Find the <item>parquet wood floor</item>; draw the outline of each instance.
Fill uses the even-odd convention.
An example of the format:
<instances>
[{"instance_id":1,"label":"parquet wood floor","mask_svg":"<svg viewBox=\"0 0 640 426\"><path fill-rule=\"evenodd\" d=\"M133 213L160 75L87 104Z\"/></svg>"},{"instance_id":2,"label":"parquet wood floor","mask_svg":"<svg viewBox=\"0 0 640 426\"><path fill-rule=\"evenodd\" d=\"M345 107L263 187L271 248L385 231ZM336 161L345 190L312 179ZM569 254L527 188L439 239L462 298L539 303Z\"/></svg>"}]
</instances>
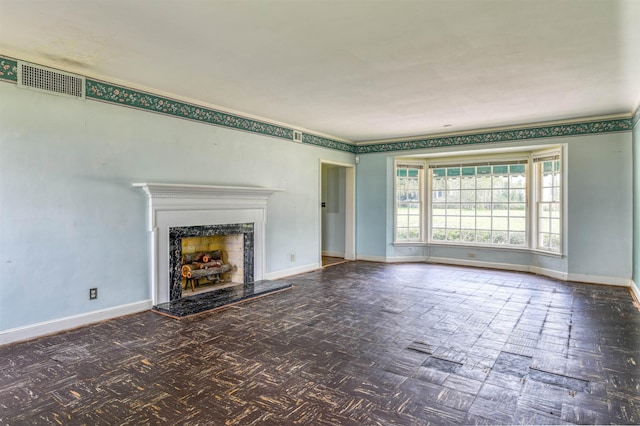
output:
<instances>
[{"instance_id":1,"label":"parquet wood floor","mask_svg":"<svg viewBox=\"0 0 640 426\"><path fill-rule=\"evenodd\" d=\"M0 347L0 425L34 424L145 425L152 424L217 425L538 424L640 424L640 313L633 305L628 289L563 282L527 274L438 265L350 262L291 278L295 288L225 309L180 320L146 312L23 343Z\"/></svg>"}]
</instances>

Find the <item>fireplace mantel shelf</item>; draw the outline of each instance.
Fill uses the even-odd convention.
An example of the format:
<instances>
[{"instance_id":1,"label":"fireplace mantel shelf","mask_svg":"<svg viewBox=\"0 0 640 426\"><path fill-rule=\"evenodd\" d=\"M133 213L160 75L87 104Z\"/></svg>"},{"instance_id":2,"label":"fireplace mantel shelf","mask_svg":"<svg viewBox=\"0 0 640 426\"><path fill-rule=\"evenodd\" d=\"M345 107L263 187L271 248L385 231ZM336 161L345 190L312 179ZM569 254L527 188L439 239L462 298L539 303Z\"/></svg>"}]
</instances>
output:
<instances>
[{"instance_id":1,"label":"fireplace mantel shelf","mask_svg":"<svg viewBox=\"0 0 640 426\"><path fill-rule=\"evenodd\" d=\"M285 190L279 189L255 187L220 186L214 185L182 184L160 183L133 183L132 186L142 188L149 198L203 198L214 197L266 199L275 192L281 192Z\"/></svg>"}]
</instances>

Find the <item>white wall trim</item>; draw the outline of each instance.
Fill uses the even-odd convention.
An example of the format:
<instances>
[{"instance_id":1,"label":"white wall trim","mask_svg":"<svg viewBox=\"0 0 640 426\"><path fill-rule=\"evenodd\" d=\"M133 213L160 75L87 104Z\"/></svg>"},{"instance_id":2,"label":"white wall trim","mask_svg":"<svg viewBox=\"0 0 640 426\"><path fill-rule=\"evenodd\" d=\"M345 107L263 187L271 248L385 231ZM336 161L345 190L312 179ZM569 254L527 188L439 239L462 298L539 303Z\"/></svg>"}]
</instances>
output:
<instances>
[{"instance_id":1,"label":"white wall trim","mask_svg":"<svg viewBox=\"0 0 640 426\"><path fill-rule=\"evenodd\" d=\"M526 265L512 264L471 260L451 258L433 257L434 256L427 258L427 263L432 263L449 264L461 266L467 266L487 268L492 269L509 270L523 272L529 272L529 267Z\"/></svg>"},{"instance_id":2,"label":"white wall trim","mask_svg":"<svg viewBox=\"0 0 640 426\"><path fill-rule=\"evenodd\" d=\"M341 252L323 251L322 251L322 256L335 257L337 257L344 258L345 253Z\"/></svg>"},{"instance_id":3,"label":"white wall trim","mask_svg":"<svg viewBox=\"0 0 640 426\"><path fill-rule=\"evenodd\" d=\"M451 258L429 257L426 263L437 263L488 268L494 269L518 271L521 272L528 272L553 278L564 281L581 282L585 283L625 287L629 287L633 288L631 279L616 277L599 276L580 274L573 274L530 265L511 264L479 261Z\"/></svg>"},{"instance_id":4,"label":"white wall trim","mask_svg":"<svg viewBox=\"0 0 640 426\"><path fill-rule=\"evenodd\" d=\"M603 285L607 285L625 287L631 287L632 280L631 279L615 277L597 276L592 275L574 274L569 273L568 276L568 281L572 281L590 283Z\"/></svg>"},{"instance_id":5,"label":"white wall trim","mask_svg":"<svg viewBox=\"0 0 640 426\"><path fill-rule=\"evenodd\" d=\"M6 330L0 331L0 345L22 341L76 328L88 325L122 316L145 311L151 309L152 305L151 299L114 307L102 309L86 313L19 327Z\"/></svg>"},{"instance_id":6,"label":"white wall trim","mask_svg":"<svg viewBox=\"0 0 640 426\"><path fill-rule=\"evenodd\" d=\"M536 266L529 266L529 272L540 275L564 281L570 280L568 278L568 274L564 272L549 269Z\"/></svg>"},{"instance_id":7,"label":"white wall trim","mask_svg":"<svg viewBox=\"0 0 640 426\"><path fill-rule=\"evenodd\" d=\"M631 290L634 294L636 298L636 300L640 302L640 289L637 283L634 282L636 281L631 280Z\"/></svg>"},{"instance_id":8,"label":"white wall trim","mask_svg":"<svg viewBox=\"0 0 640 426\"><path fill-rule=\"evenodd\" d=\"M275 280L316 270L321 269L321 264L317 263L313 263L304 265L268 273L263 276L267 280Z\"/></svg>"},{"instance_id":9,"label":"white wall trim","mask_svg":"<svg viewBox=\"0 0 640 426\"><path fill-rule=\"evenodd\" d=\"M386 263L388 259L384 256L363 255L358 254L356 257L356 260L368 261L373 262L381 262Z\"/></svg>"},{"instance_id":10,"label":"white wall trim","mask_svg":"<svg viewBox=\"0 0 640 426\"><path fill-rule=\"evenodd\" d=\"M426 256L398 256L394 257L387 257L386 260L387 263L409 263L424 262L428 259L427 258Z\"/></svg>"}]
</instances>

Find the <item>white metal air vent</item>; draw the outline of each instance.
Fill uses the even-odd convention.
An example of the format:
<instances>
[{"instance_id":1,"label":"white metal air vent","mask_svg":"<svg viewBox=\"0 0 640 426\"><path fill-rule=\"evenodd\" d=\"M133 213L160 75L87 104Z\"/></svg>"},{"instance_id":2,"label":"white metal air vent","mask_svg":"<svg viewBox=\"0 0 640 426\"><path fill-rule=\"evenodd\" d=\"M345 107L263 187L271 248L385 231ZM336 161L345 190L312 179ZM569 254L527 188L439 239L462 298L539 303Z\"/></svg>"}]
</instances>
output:
<instances>
[{"instance_id":1,"label":"white metal air vent","mask_svg":"<svg viewBox=\"0 0 640 426\"><path fill-rule=\"evenodd\" d=\"M18 61L18 86L48 93L61 95L81 99L85 99L85 78L80 76L20 61Z\"/></svg>"},{"instance_id":2,"label":"white metal air vent","mask_svg":"<svg viewBox=\"0 0 640 426\"><path fill-rule=\"evenodd\" d=\"M293 141L298 142L302 142L302 133L301 131L293 130Z\"/></svg>"}]
</instances>

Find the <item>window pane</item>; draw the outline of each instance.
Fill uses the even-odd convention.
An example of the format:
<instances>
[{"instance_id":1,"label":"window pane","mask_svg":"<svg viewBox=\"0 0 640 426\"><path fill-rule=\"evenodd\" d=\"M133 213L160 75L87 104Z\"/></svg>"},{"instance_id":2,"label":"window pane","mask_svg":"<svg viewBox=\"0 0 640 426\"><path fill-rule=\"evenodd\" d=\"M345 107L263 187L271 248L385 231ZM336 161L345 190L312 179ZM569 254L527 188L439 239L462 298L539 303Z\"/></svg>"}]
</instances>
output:
<instances>
[{"instance_id":1,"label":"window pane","mask_svg":"<svg viewBox=\"0 0 640 426\"><path fill-rule=\"evenodd\" d=\"M526 200L526 194L524 189L510 189L509 192L509 200L512 202L525 202Z\"/></svg>"},{"instance_id":2,"label":"window pane","mask_svg":"<svg viewBox=\"0 0 640 426\"><path fill-rule=\"evenodd\" d=\"M475 216L476 214L476 205L473 203L470 203L466 204L462 204L460 205L460 209L461 215L465 216Z\"/></svg>"},{"instance_id":3,"label":"window pane","mask_svg":"<svg viewBox=\"0 0 640 426\"><path fill-rule=\"evenodd\" d=\"M435 191L436 190L444 190L445 188L445 179L440 177L432 179L433 185L432 189Z\"/></svg>"},{"instance_id":4,"label":"window pane","mask_svg":"<svg viewBox=\"0 0 640 426\"><path fill-rule=\"evenodd\" d=\"M446 238L446 233L444 229L433 229L432 232L432 240L440 241L444 241Z\"/></svg>"},{"instance_id":5,"label":"window pane","mask_svg":"<svg viewBox=\"0 0 640 426\"><path fill-rule=\"evenodd\" d=\"M493 204L492 207L492 216L508 216L509 212L507 204Z\"/></svg>"},{"instance_id":6,"label":"window pane","mask_svg":"<svg viewBox=\"0 0 640 426\"><path fill-rule=\"evenodd\" d=\"M509 230L512 231L522 231L522 232L526 231L526 221L524 217L522 218L510 218L509 221Z\"/></svg>"},{"instance_id":7,"label":"window pane","mask_svg":"<svg viewBox=\"0 0 640 426\"><path fill-rule=\"evenodd\" d=\"M437 228L444 228L445 226L446 220L445 216L432 216L432 227Z\"/></svg>"},{"instance_id":8,"label":"window pane","mask_svg":"<svg viewBox=\"0 0 640 426\"><path fill-rule=\"evenodd\" d=\"M475 190L476 180L475 176L473 177L464 177L461 181L461 188L464 189L468 189Z\"/></svg>"},{"instance_id":9,"label":"window pane","mask_svg":"<svg viewBox=\"0 0 640 426\"><path fill-rule=\"evenodd\" d=\"M508 240L508 233L506 232L494 231L492 237L492 244L507 244Z\"/></svg>"},{"instance_id":10,"label":"window pane","mask_svg":"<svg viewBox=\"0 0 640 426\"><path fill-rule=\"evenodd\" d=\"M461 233L461 241L466 242L475 242L475 230L462 230Z\"/></svg>"},{"instance_id":11,"label":"window pane","mask_svg":"<svg viewBox=\"0 0 640 426\"><path fill-rule=\"evenodd\" d=\"M449 177L451 178L447 178L446 185L447 185L447 189L451 190L454 189L460 189L460 179L456 177Z\"/></svg>"},{"instance_id":12,"label":"window pane","mask_svg":"<svg viewBox=\"0 0 640 426\"><path fill-rule=\"evenodd\" d=\"M463 190L461 191L460 192L461 202L464 203L471 203L475 202L475 190Z\"/></svg>"},{"instance_id":13,"label":"window pane","mask_svg":"<svg viewBox=\"0 0 640 426\"><path fill-rule=\"evenodd\" d=\"M509 192L510 191L501 189L498 189L493 191L492 196L492 200L494 203L499 202L504 202L508 201Z\"/></svg>"},{"instance_id":14,"label":"window pane","mask_svg":"<svg viewBox=\"0 0 640 426\"><path fill-rule=\"evenodd\" d=\"M460 200L460 191L458 190L449 190L447 191L446 192L447 202L451 203L452 202L459 202Z\"/></svg>"},{"instance_id":15,"label":"window pane","mask_svg":"<svg viewBox=\"0 0 640 426\"><path fill-rule=\"evenodd\" d=\"M460 216L447 216L446 221L446 227L449 228L460 228Z\"/></svg>"},{"instance_id":16,"label":"window pane","mask_svg":"<svg viewBox=\"0 0 640 426\"><path fill-rule=\"evenodd\" d=\"M489 189L483 190L485 189L481 190L477 190L476 193L476 202L481 203L486 203L491 202L492 198L492 191Z\"/></svg>"},{"instance_id":17,"label":"window pane","mask_svg":"<svg viewBox=\"0 0 640 426\"><path fill-rule=\"evenodd\" d=\"M492 219L492 228L494 231L497 230L508 230L508 218L494 217Z\"/></svg>"},{"instance_id":18,"label":"window pane","mask_svg":"<svg viewBox=\"0 0 640 426\"><path fill-rule=\"evenodd\" d=\"M407 195L406 191L400 191L402 190L398 191L397 192L397 201L403 201L407 200Z\"/></svg>"},{"instance_id":19,"label":"window pane","mask_svg":"<svg viewBox=\"0 0 640 426\"><path fill-rule=\"evenodd\" d=\"M510 203L509 206L509 216L512 217L525 217L526 215L526 204L524 203Z\"/></svg>"},{"instance_id":20,"label":"window pane","mask_svg":"<svg viewBox=\"0 0 640 426\"><path fill-rule=\"evenodd\" d=\"M491 216L491 204L489 203L484 203L482 204L476 204L476 215L479 216Z\"/></svg>"},{"instance_id":21,"label":"window pane","mask_svg":"<svg viewBox=\"0 0 640 426\"><path fill-rule=\"evenodd\" d=\"M513 165L509 166L509 172L512 174L520 174L524 175L525 171L525 165L523 164L519 164L521 165Z\"/></svg>"},{"instance_id":22,"label":"window pane","mask_svg":"<svg viewBox=\"0 0 640 426\"><path fill-rule=\"evenodd\" d=\"M436 203L432 204L432 213L435 215L442 215L446 214L446 204L442 203Z\"/></svg>"},{"instance_id":23,"label":"window pane","mask_svg":"<svg viewBox=\"0 0 640 426\"><path fill-rule=\"evenodd\" d=\"M491 241L491 232L489 231L480 231L480 230L476 232L476 240L478 243L489 244Z\"/></svg>"},{"instance_id":24,"label":"window pane","mask_svg":"<svg viewBox=\"0 0 640 426\"><path fill-rule=\"evenodd\" d=\"M397 223L396 223L398 228L405 228L409 226L409 220L408 216L403 215L399 215L397 218Z\"/></svg>"},{"instance_id":25,"label":"window pane","mask_svg":"<svg viewBox=\"0 0 640 426\"><path fill-rule=\"evenodd\" d=\"M492 180L490 175L486 175L488 176L479 176L476 182L476 187L479 189L487 189L491 188L491 184ZM481 167L477 168L480 169L480 168Z\"/></svg>"},{"instance_id":26,"label":"window pane","mask_svg":"<svg viewBox=\"0 0 640 426\"><path fill-rule=\"evenodd\" d=\"M492 180L492 188L495 189L504 189L508 188L508 178L505 176L495 176L495 174Z\"/></svg>"},{"instance_id":27,"label":"window pane","mask_svg":"<svg viewBox=\"0 0 640 426\"><path fill-rule=\"evenodd\" d=\"M460 219L461 228L468 229L475 229L476 219L475 217L471 216L462 216Z\"/></svg>"},{"instance_id":28,"label":"window pane","mask_svg":"<svg viewBox=\"0 0 640 426\"><path fill-rule=\"evenodd\" d=\"M508 166L504 166L500 165L502 166L493 166L493 174L496 175L504 175L508 174Z\"/></svg>"},{"instance_id":29,"label":"window pane","mask_svg":"<svg viewBox=\"0 0 640 426\"><path fill-rule=\"evenodd\" d=\"M539 231L542 232L549 232L550 230L550 223L551 223L549 219L541 218L539 221Z\"/></svg>"},{"instance_id":30,"label":"window pane","mask_svg":"<svg viewBox=\"0 0 640 426\"><path fill-rule=\"evenodd\" d=\"M525 245L526 243L526 236L525 232L510 232L509 235L509 244L514 245Z\"/></svg>"},{"instance_id":31,"label":"window pane","mask_svg":"<svg viewBox=\"0 0 640 426\"><path fill-rule=\"evenodd\" d=\"M523 175L511 175L509 179L509 182L510 188L525 188L526 186L526 177Z\"/></svg>"},{"instance_id":32,"label":"window pane","mask_svg":"<svg viewBox=\"0 0 640 426\"><path fill-rule=\"evenodd\" d=\"M405 168L398 168L396 172L397 176L400 177L406 177L407 175L407 169Z\"/></svg>"},{"instance_id":33,"label":"window pane","mask_svg":"<svg viewBox=\"0 0 640 426\"><path fill-rule=\"evenodd\" d=\"M447 233L447 241L454 241L452 242L460 241L460 231L458 230L448 230Z\"/></svg>"},{"instance_id":34,"label":"window pane","mask_svg":"<svg viewBox=\"0 0 640 426\"><path fill-rule=\"evenodd\" d=\"M491 217L477 217L476 224L476 229L481 230L491 230Z\"/></svg>"}]
</instances>

